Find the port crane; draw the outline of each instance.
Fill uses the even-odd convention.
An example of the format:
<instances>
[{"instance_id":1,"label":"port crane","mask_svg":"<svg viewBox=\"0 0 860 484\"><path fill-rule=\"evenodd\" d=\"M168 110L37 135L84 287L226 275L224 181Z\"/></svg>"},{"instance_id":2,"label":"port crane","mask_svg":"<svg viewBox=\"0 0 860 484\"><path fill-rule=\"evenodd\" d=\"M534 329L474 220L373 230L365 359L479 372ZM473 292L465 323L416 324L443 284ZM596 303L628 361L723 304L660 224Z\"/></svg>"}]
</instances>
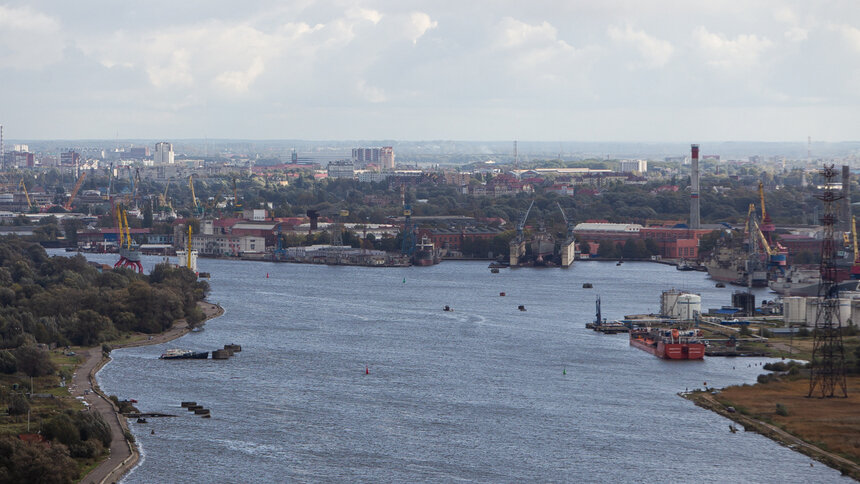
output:
<instances>
[{"instance_id":1,"label":"port crane","mask_svg":"<svg viewBox=\"0 0 860 484\"><path fill-rule=\"evenodd\" d=\"M534 200L532 200L528 208L516 227L516 235L514 239L512 239L509 245L509 260L510 266L514 267L519 266L520 258L525 256L526 251L524 231L526 221L531 210L534 204Z\"/></svg>"},{"instance_id":2,"label":"port crane","mask_svg":"<svg viewBox=\"0 0 860 484\"><path fill-rule=\"evenodd\" d=\"M857 238L856 217L852 216L852 224L851 231L853 243L853 261L852 266L850 272L850 279L860 279L860 249L858 249Z\"/></svg>"},{"instance_id":3,"label":"port crane","mask_svg":"<svg viewBox=\"0 0 860 484\"><path fill-rule=\"evenodd\" d=\"M19 185L20 187L23 191L28 205L28 209L32 209L32 204L23 178L22 177Z\"/></svg>"},{"instance_id":4,"label":"port crane","mask_svg":"<svg viewBox=\"0 0 860 484\"><path fill-rule=\"evenodd\" d=\"M124 267L135 269L138 273L143 273L141 261L141 256L137 245L133 240L130 234L130 230L127 219L127 212L119 205L115 206L116 212L118 232L118 247L120 258L115 264L114 268Z\"/></svg>"},{"instance_id":5,"label":"port crane","mask_svg":"<svg viewBox=\"0 0 860 484\"><path fill-rule=\"evenodd\" d=\"M783 273L785 272L786 260L786 254L780 251L777 247L770 244L760 227L754 216L755 210L754 204L750 204L750 219L749 219L751 243L754 248L756 239L768 257L768 261L767 265L769 269L777 269Z\"/></svg>"},{"instance_id":6,"label":"port crane","mask_svg":"<svg viewBox=\"0 0 860 484\"><path fill-rule=\"evenodd\" d=\"M83 182L86 177L86 171L83 171L77 181L71 194L69 199L66 203L63 208L67 211L71 210L72 204Z\"/></svg>"},{"instance_id":7,"label":"port crane","mask_svg":"<svg viewBox=\"0 0 860 484\"><path fill-rule=\"evenodd\" d=\"M201 214L203 209L202 204L199 204L195 194L193 180L193 174L190 174L188 180L189 185L191 192L191 196L194 209L197 214Z\"/></svg>"}]
</instances>

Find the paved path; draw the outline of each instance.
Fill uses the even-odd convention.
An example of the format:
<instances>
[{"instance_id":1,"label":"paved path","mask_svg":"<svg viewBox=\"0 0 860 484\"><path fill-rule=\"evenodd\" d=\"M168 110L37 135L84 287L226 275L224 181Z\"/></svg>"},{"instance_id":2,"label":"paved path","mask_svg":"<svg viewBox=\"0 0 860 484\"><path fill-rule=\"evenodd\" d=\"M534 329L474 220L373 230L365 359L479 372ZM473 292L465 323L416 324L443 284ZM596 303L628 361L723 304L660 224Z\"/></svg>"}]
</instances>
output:
<instances>
[{"instance_id":1,"label":"paved path","mask_svg":"<svg viewBox=\"0 0 860 484\"><path fill-rule=\"evenodd\" d=\"M72 378L71 393L74 397L83 396L91 411L98 411L110 426L112 438L109 457L83 478L80 483L87 484L115 483L136 464L139 457L136 447L125 439L125 433L128 429L125 417L120 414L114 404L101 391L95 383L95 374L110 360L102 357L101 346L85 350L82 354L84 361ZM191 331L185 320L179 320L167 331L148 339L116 346L116 349L130 347L158 344L173 340ZM223 310L217 305L205 302L198 302L207 320L222 314Z\"/></svg>"}]
</instances>

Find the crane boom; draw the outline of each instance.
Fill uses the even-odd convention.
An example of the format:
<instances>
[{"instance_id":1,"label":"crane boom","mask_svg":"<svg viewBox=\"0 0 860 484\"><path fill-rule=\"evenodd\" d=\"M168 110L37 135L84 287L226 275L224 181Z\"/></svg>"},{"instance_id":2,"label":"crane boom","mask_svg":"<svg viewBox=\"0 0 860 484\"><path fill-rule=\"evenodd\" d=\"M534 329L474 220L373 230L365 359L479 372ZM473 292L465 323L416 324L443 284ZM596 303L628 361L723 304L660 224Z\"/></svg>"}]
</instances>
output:
<instances>
[{"instance_id":1,"label":"crane boom","mask_svg":"<svg viewBox=\"0 0 860 484\"><path fill-rule=\"evenodd\" d=\"M28 204L28 209L33 207L27 190L26 185L23 178L22 178L20 182L20 187L22 188L25 195L26 200Z\"/></svg>"},{"instance_id":2,"label":"crane boom","mask_svg":"<svg viewBox=\"0 0 860 484\"><path fill-rule=\"evenodd\" d=\"M69 199L64 207L67 211L71 209L72 204L86 176L86 171L83 171L78 179Z\"/></svg>"},{"instance_id":3,"label":"crane boom","mask_svg":"<svg viewBox=\"0 0 860 484\"><path fill-rule=\"evenodd\" d=\"M852 230L853 246L854 260L855 264L860 262L858 255L858 249L857 240L856 217L852 216Z\"/></svg>"},{"instance_id":4,"label":"crane boom","mask_svg":"<svg viewBox=\"0 0 860 484\"><path fill-rule=\"evenodd\" d=\"M766 213L764 196L763 185L763 184L760 180L758 187L759 194L760 198L762 217L762 221L766 220Z\"/></svg>"},{"instance_id":5,"label":"crane boom","mask_svg":"<svg viewBox=\"0 0 860 484\"><path fill-rule=\"evenodd\" d=\"M191 192L193 205L197 209L198 205L196 197L194 190L193 179L193 174L189 175L189 184Z\"/></svg>"},{"instance_id":6,"label":"crane boom","mask_svg":"<svg viewBox=\"0 0 860 484\"><path fill-rule=\"evenodd\" d=\"M517 226L517 236L521 238L522 237L526 221L535 201L532 200L527 210Z\"/></svg>"}]
</instances>

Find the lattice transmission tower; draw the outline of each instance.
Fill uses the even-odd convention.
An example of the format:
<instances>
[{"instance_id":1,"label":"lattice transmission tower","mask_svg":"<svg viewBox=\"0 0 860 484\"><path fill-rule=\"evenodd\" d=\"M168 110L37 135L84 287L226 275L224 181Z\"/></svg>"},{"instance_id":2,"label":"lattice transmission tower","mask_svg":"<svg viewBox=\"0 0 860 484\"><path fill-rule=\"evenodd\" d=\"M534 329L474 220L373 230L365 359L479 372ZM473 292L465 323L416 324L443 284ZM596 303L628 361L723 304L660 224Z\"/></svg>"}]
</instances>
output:
<instances>
[{"instance_id":1,"label":"lattice transmission tower","mask_svg":"<svg viewBox=\"0 0 860 484\"><path fill-rule=\"evenodd\" d=\"M841 315L839 309L839 295L836 277L836 241L834 235L836 202L842 198L832 187L836 172L833 165L825 166L819 173L824 179L824 190L816 198L822 201L824 206L823 215L820 220L823 227L823 241L821 250L819 300L814 329L814 337L808 397L816 396L820 398L847 397L845 362L842 336Z\"/></svg>"}]
</instances>

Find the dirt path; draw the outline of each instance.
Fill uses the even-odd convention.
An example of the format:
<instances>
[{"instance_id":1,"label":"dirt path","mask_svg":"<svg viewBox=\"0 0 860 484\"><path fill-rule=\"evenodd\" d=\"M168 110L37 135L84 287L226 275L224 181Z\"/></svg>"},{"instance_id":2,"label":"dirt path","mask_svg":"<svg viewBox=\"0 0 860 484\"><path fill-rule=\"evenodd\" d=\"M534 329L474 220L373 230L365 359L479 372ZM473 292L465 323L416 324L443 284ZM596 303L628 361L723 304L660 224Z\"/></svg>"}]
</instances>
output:
<instances>
[{"instance_id":1,"label":"dirt path","mask_svg":"<svg viewBox=\"0 0 860 484\"><path fill-rule=\"evenodd\" d=\"M125 417L120 414L117 407L101 391L95 381L95 375L111 358L103 357L101 347L93 347L82 353L84 361L78 368L73 377L70 392L75 397L83 396L84 400L89 406L89 411L98 411L110 426L112 437L109 457L79 481L86 484L116 483L123 474L132 468L137 462L139 457L136 447L124 437L128 429ZM167 331L158 335L154 335L149 339L118 345L114 349L164 343L187 334L190 330L185 320L179 320ZM198 302L204 313L206 321L224 313L222 307L206 302Z\"/></svg>"},{"instance_id":2,"label":"dirt path","mask_svg":"<svg viewBox=\"0 0 860 484\"><path fill-rule=\"evenodd\" d=\"M715 412L744 426L745 430L752 430L825 464L855 479L860 479L860 466L852 461L808 443L772 424L737 413L731 413L709 393L690 393L680 395L692 401L697 405Z\"/></svg>"}]
</instances>

